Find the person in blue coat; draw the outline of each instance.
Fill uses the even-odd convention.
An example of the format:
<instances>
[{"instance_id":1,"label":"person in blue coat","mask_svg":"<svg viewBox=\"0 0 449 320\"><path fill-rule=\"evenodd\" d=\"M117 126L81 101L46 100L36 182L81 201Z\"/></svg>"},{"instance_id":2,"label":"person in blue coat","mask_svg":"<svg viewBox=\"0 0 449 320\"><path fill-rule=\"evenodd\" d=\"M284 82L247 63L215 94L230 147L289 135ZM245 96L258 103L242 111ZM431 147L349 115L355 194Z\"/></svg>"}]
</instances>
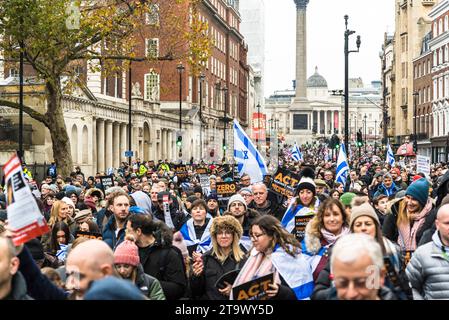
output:
<instances>
[{"instance_id":1,"label":"person in blue coat","mask_svg":"<svg viewBox=\"0 0 449 320\"><path fill-rule=\"evenodd\" d=\"M376 198L380 195L383 194L391 198L395 196L396 193L402 189L395 184L392 177L390 173L386 173L383 177L383 181L381 185L379 185L379 186L375 194L374 193L374 198Z\"/></svg>"},{"instance_id":2,"label":"person in blue coat","mask_svg":"<svg viewBox=\"0 0 449 320\"><path fill-rule=\"evenodd\" d=\"M109 208L113 213L108 222L104 227L102 236L104 241L113 249L124 240L126 231L126 224L129 216L130 198L127 194L124 194L120 192L110 194L108 202Z\"/></svg>"}]
</instances>

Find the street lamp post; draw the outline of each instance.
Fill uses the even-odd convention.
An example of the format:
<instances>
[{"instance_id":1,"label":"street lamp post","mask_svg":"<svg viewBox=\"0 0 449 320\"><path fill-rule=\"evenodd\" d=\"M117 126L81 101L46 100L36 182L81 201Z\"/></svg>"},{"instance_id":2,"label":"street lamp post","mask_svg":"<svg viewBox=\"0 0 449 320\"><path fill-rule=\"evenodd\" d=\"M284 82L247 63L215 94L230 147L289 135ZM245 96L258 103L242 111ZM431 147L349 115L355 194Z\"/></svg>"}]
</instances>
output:
<instances>
[{"instance_id":1,"label":"street lamp post","mask_svg":"<svg viewBox=\"0 0 449 320\"><path fill-rule=\"evenodd\" d=\"M364 141L365 139L364 143L365 147L364 149L366 155L367 152L367 125L366 118L367 120L367 116L365 113L364 118Z\"/></svg>"},{"instance_id":2,"label":"street lamp post","mask_svg":"<svg viewBox=\"0 0 449 320\"><path fill-rule=\"evenodd\" d=\"M277 165L279 165L279 155L280 151L279 144L279 131L278 133L279 125L279 119L276 118L274 121L276 135L277 141Z\"/></svg>"},{"instance_id":3,"label":"street lamp post","mask_svg":"<svg viewBox=\"0 0 449 320\"><path fill-rule=\"evenodd\" d=\"M19 104L20 106L19 113L19 157L23 163L25 160L23 146L23 97L24 75L24 71L23 69L24 63L23 44L21 41L20 46L20 52L19 73Z\"/></svg>"},{"instance_id":4,"label":"street lamp post","mask_svg":"<svg viewBox=\"0 0 449 320\"><path fill-rule=\"evenodd\" d=\"M177 67L177 70L179 74L179 135L181 135L182 125L182 75L185 69L181 62L180 62ZM180 145L179 154L179 158L183 157L182 156L182 145Z\"/></svg>"},{"instance_id":5,"label":"street lamp post","mask_svg":"<svg viewBox=\"0 0 449 320\"><path fill-rule=\"evenodd\" d=\"M256 107L258 110L258 133L256 137L257 138L256 141L257 150L260 151L259 148L259 140L261 131L260 124L260 109L261 107L259 103Z\"/></svg>"},{"instance_id":6,"label":"street lamp post","mask_svg":"<svg viewBox=\"0 0 449 320\"><path fill-rule=\"evenodd\" d=\"M374 131L374 155L377 155L377 120L373 121L375 122Z\"/></svg>"},{"instance_id":7,"label":"street lamp post","mask_svg":"<svg viewBox=\"0 0 449 320\"><path fill-rule=\"evenodd\" d=\"M417 109L416 111L417 105L417 98L419 94L418 92L414 92L413 94L414 100L413 119L413 149L414 153L417 153L417 140L416 125L416 121Z\"/></svg>"},{"instance_id":8,"label":"street lamp post","mask_svg":"<svg viewBox=\"0 0 449 320\"><path fill-rule=\"evenodd\" d=\"M357 44L357 50L349 50L349 36L355 33L355 31L352 31L347 28L348 24L348 15L344 15L345 23L346 28L344 34L345 42L344 46L345 62L345 141L346 153L349 149L349 139L348 135L349 135L348 127L349 123L348 124L349 116L348 118L349 112L349 73L348 65L349 61L349 53L354 52L359 52L360 45L361 43L360 36L357 36L356 46Z\"/></svg>"},{"instance_id":9,"label":"street lamp post","mask_svg":"<svg viewBox=\"0 0 449 320\"><path fill-rule=\"evenodd\" d=\"M200 126L200 153L199 151L200 161L203 159L202 154L203 143L202 134L203 121L202 114L202 109L203 91L203 85L205 77L206 76L202 73L200 76L200 89L199 108Z\"/></svg>"},{"instance_id":10,"label":"street lamp post","mask_svg":"<svg viewBox=\"0 0 449 320\"><path fill-rule=\"evenodd\" d=\"M224 118L223 137L223 157L222 162L224 163L226 160L226 151L227 147L226 142L226 136L227 118L227 99L228 89L226 86L222 89L224 93Z\"/></svg>"},{"instance_id":11,"label":"street lamp post","mask_svg":"<svg viewBox=\"0 0 449 320\"><path fill-rule=\"evenodd\" d=\"M128 150L129 154L128 159L128 163L131 167L131 163L132 157L130 152L131 150L132 135L131 132L132 128L131 127L131 120L132 101L131 97L132 93L132 73L131 64L132 62L130 61L128 73L128 96L129 100L128 111Z\"/></svg>"}]
</instances>

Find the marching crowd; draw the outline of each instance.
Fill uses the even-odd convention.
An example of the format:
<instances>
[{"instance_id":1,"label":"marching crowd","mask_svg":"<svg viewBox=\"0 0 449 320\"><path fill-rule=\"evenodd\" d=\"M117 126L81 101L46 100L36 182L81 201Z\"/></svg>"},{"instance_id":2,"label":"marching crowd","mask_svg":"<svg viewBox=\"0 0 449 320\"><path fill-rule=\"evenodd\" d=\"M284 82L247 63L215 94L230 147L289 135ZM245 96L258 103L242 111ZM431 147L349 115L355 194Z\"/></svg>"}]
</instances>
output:
<instances>
[{"instance_id":1,"label":"marching crowd","mask_svg":"<svg viewBox=\"0 0 449 320\"><path fill-rule=\"evenodd\" d=\"M293 195L283 198L270 189L269 179L263 182L253 182L250 175L234 176L232 165L230 173L220 165L190 164L182 174L166 161L136 161L130 166L125 163L112 174L114 186L105 186L100 177L108 175L103 172L93 176L85 176L78 166L68 178L58 175L55 166L50 167L44 181L35 181L24 167L34 197L51 231L16 248L12 242L13 231L8 227L5 194L0 193L0 299L66 300L71 299L113 300L117 299L148 300L238 300L233 288L273 273L273 278L266 290L266 298L285 300L356 300L360 299L387 300L449 299L449 170L446 164L434 164L429 177L408 167L392 167L382 161L353 161L346 184L336 182L336 163L317 158L306 158L305 162L283 161L280 167L300 176ZM225 202L217 192L217 183L235 181L237 189Z\"/></svg>"}]
</instances>

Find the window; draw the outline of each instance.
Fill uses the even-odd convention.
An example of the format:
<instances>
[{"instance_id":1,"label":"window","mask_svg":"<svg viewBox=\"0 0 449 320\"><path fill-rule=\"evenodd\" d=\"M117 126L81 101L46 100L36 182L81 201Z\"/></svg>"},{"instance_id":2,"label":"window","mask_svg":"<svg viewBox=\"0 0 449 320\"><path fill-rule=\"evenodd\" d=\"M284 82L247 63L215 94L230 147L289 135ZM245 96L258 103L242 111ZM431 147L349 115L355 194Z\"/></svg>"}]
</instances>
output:
<instances>
[{"instance_id":1,"label":"window","mask_svg":"<svg viewBox=\"0 0 449 320\"><path fill-rule=\"evenodd\" d=\"M433 27L433 33L435 37L438 36L438 31L437 24L438 23L434 22Z\"/></svg>"},{"instance_id":2,"label":"window","mask_svg":"<svg viewBox=\"0 0 449 320\"><path fill-rule=\"evenodd\" d=\"M151 6L150 4L149 12L147 12L145 16L146 18L146 24L149 25L159 25L159 5L157 4L152 4Z\"/></svg>"},{"instance_id":3,"label":"window","mask_svg":"<svg viewBox=\"0 0 449 320\"><path fill-rule=\"evenodd\" d=\"M437 50L435 50L433 54L433 65L436 66L437 64Z\"/></svg>"},{"instance_id":4,"label":"window","mask_svg":"<svg viewBox=\"0 0 449 320\"><path fill-rule=\"evenodd\" d=\"M151 39L147 39L146 44L146 55L147 57L155 59L159 57L159 39L157 38L153 38Z\"/></svg>"},{"instance_id":5,"label":"window","mask_svg":"<svg viewBox=\"0 0 449 320\"><path fill-rule=\"evenodd\" d=\"M443 63L449 61L448 51L448 47L446 44L444 47L444 59Z\"/></svg>"},{"instance_id":6,"label":"window","mask_svg":"<svg viewBox=\"0 0 449 320\"><path fill-rule=\"evenodd\" d=\"M446 32L449 28L449 17L447 16L445 16L444 21L444 29Z\"/></svg>"},{"instance_id":7,"label":"window","mask_svg":"<svg viewBox=\"0 0 449 320\"><path fill-rule=\"evenodd\" d=\"M153 71L151 73L147 74L145 74L145 83L144 96L146 101L159 101L160 97L160 75Z\"/></svg>"},{"instance_id":8,"label":"window","mask_svg":"<svg viewBox=\"0 0 449 320\"><path fill-rule=\"evenodd\" d=\"M308 128L308 118L307 114L294 114L293 117L293 129L296 130L307 130Z\"/></svg>"},{"instance_id":9,"label":"window","mask_svg":"<svg viewBox=\"0 0 449 320\"><path fill-rule=\"evenodd\" d=\"M9 76L12 77L17 77L17 79L20 75L19 74L19 70L15 68L11 68L9 71Z\"/></svg>"},{"instance_id":10,"label":"window","mask_svg":"<svg viewBox=\"0 0 449 320\"><path fill-rule=\"evenodd\" d=\"M442 22L443 22L442 19L439 19L438 26L438 34L439 34L443 33Z\"/></svg>"}]
</instances>

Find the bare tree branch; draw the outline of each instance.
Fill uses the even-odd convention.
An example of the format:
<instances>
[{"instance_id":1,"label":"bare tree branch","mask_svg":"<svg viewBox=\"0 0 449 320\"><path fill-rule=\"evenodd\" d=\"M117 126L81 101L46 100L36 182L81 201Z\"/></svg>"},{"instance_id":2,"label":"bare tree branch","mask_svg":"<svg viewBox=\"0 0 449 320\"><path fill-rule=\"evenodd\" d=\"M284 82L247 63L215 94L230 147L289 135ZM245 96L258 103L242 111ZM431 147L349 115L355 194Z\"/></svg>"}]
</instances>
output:
<instances>
[{"instance_id":1,"label":"bare tree branch","mask_svg":"<svg viewBox=\"0 0 449 320\"><path fill-rule=\"evenodd\" d=\"M47 126L47 124L46 117L42 114L36 111L32 108L28 106L23 105L23 111L26 113L31 117ZM16 102L13 102L8 100L0 99L0 105L8 107L15 109L20 109L20 104Z\"/></svg>"}]
</instances>

